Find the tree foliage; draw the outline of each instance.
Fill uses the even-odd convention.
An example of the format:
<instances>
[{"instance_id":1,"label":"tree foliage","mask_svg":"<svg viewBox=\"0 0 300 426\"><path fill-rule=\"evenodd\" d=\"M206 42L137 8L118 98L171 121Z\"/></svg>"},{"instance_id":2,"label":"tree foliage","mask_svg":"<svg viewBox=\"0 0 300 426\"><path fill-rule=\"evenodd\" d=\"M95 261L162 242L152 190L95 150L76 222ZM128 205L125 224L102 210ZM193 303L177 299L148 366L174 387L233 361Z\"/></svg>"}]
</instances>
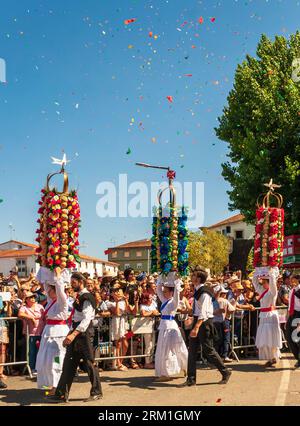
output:
<instances>
[{"instance_id":1,"label":"tree foliage","mask_svg":"<svg viewBox=\"0 0 300 426\"><path fill-rule=\"evenodd\" d=\"M232 189L228 192L230 199L229 209L234 210L240 210L245 216L248 222L254 222L257 197L267 189L262 184L269 181L272 176L275 183L281 184L280 192L284 198L284 206L286 213L286 226L288 233L294 233L300 231L300 98L300 81L294 81L298 71L295 67L295 60L300 57L300 32L287 39L282 36L277 36L273 42L266 35L262 36L257 48L257 57L246 56L246 60L236 68L234 85L228 96L228 104L223 110L223 114L219 119L219 127L215 129L218 137L228 143L230 160L222 164L223 176L231 185Z\"/></svg>"},{"instance_id":2,"label":"tree foliage","mask_svg":"<svg viewBox=\"0 0 300 426\"><path fill-rule=\"evenodd\" d=\"M198 265L202 266L205 268L209 268L214 275L222 272L224 268L228 263L229 257L229 240L224 236L216 232L204 228L202 231L194 232L189 232L189 263L191 267Z\"/></svg>"}]
</instances>

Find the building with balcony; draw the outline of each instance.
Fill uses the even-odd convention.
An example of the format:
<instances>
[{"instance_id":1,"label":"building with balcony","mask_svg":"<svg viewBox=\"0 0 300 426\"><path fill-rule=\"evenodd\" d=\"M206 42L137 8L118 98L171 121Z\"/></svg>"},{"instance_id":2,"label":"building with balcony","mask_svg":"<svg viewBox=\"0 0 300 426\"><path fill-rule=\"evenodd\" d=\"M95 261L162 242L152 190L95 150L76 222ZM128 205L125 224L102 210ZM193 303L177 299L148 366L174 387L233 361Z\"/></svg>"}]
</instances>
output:
<instances>
[{"instance_id":1,"label":"building with balcony","mask_svg":"<svg viewBox=\"0 0 300 426\"><path fill-rule=\"evenodd\" d=\"M150 267L150 261L151 239L144 239L142 240L134 241L117 246L108 248L105 252L108 256L108 260L111 262L115 262L119 264L119 269L123 271L127 268L132 267L136 272L140 271L149 272L151 268Z\"/></svg>"}]
</instances>

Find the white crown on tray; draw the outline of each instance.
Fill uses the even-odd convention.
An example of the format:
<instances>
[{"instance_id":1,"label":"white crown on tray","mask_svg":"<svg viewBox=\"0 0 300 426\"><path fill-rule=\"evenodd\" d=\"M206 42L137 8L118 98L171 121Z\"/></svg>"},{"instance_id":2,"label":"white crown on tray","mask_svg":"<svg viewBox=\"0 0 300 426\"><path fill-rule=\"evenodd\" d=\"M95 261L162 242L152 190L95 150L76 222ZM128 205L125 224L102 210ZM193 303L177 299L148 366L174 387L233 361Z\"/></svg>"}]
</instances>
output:
<instances>
[{"instance_id":1,"label":"white crown on tray","mask_svg":"<svg viewBox=\"0 0 300 426\"><path fill-rule=\"evenodd\" d=\"M182 281L178 275L177 272L173 271L171 273L170 271L167 275L161 274L158 276L157 283L161 283L166 287L174 287L182 283Z\"/></svg>"},{"instance_id":2,"label":"white crown on tray","mask_svg":"<svg viewBox=\"0 0 300 426\"><path fill-rule=\"evenodd\" d=\"M263 278L269 278L269 274L271 267L267 266L262 266L264 267L256 267L253 275L254 277ZM272 270L274 275L277 277L279 276L279 268L277 267L273 267Z\"/></svg>"},{"instance_id":3,"label":"white crown on tray","mask_svg":"<svg viewBox=\"0 0 300 426\"><path fill-rule=\"evenodd\" d=\"M43 284L47 283L51 285L55 283L55 272L46 267L41 266L38 271L36 278L39 282ZM61 273L62 278L65 283L70 284L71 277L71 273L69 269L64 269Z\"/></svg>"}]
</instances>

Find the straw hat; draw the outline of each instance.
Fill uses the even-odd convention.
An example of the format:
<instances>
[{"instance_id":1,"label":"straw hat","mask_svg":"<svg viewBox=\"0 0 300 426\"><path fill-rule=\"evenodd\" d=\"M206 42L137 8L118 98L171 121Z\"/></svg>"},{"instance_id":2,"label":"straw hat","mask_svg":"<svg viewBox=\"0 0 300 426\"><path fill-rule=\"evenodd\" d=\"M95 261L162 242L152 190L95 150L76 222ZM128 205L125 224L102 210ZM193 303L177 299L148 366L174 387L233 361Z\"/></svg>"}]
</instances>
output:
<instances>
[{"instance_id":1,"label":"straw hat","mask_svg":"<svg viewBox=\"0 0 300 426\"><path fill-rule=\"evenodd\" d=\"M25 299L33 297L37 298L37 295L29 291L30 292L27 292Z\"/></svg>"},{"instance_id":2,"label":"straw hat","mask_svg":"<svg viewBox=\"0 0 300 426\"><path fill-rule=\"evenodd\" d=\"M250 280L243 280L242 282L242 286L243 284L245 288L251 290L253 289L253 287Z\"/></svg>"},{"instance_id":3,"label":"straw hat","mask_svg":"<svg viewBox=\"0 0 300 426\"><path fill-rule=\"evenodd\" d=\"M238 282L235 287L236 290L244 290L244 288L240 282Z\"/></svg>"},{"instance_id":4,"label":"straw hat","mask_svg":"<svg viewBox=\"0 0 300 426\"><path fill-rule=\"evenodd\" d=\"M228 293L229 290L226 290L223 286L219 284L220 285L217 285L213 287L213 291L216 293Z\"/></svg>"},{"instance_id":5,"label":"straw hat","mask_svg":"<svg viewBox=\"0 0 300 426\"><path fill-rule=\"evenodd\" d=\"M229 285L230 283L230 285L234 283L238 283L236 282L240 283L240 278L238 276L234 275L229 279L227 281Z\"/></svg>"}]
</instances>

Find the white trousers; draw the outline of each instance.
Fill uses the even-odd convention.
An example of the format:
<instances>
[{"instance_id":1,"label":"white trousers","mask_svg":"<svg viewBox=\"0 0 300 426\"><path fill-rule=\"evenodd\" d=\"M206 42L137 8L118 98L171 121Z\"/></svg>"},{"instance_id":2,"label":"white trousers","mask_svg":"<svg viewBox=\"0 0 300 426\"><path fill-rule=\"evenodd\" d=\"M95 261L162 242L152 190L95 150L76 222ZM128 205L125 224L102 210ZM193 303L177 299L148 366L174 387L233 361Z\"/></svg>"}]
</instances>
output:
<instances>
[{"instance_id":1,"label":"white trousers","mask_svg":"<svg viewBox=\"0 0 300 426\"><path fill-rule=\"evenodd\" d=\"M151 353L153 349L154 343L154 334L152 333L145 333L147 334L143 334L145 346L144 350L144 354L148 356L144 358L146 359L145 360L146 364L148 364L152 362L152 356L150 356Z\"/></svg>"}]
</instances>

